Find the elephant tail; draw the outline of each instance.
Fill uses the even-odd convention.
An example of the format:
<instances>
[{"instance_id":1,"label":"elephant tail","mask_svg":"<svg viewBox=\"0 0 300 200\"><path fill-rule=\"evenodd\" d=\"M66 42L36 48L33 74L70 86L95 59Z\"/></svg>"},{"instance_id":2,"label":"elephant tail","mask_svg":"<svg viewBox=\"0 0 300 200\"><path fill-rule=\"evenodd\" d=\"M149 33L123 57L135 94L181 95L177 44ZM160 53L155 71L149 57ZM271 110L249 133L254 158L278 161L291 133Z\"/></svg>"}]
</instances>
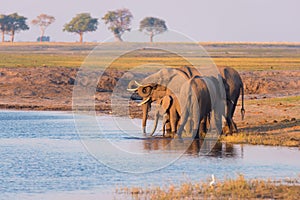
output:
<instances>
[{"instance_id":1,"label":"elephant tail","mask_svg":"<svg viewBox=\"0 0 300 200\"><path fill-rule=\"evenodd\" d=\"M242 82L241 86L242 100L242 105L241 112L242 120L244 120L245 111L244 106L244 87Z\"/></svg>"}]
</instances>

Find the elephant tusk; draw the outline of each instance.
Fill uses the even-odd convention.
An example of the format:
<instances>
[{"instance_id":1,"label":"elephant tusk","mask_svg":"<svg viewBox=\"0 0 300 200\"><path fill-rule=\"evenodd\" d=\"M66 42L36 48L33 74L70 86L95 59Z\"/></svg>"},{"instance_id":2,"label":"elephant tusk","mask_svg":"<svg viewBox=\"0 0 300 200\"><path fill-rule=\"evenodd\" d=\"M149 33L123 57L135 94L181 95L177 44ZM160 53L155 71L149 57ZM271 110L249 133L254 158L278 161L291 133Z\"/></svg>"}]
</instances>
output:
<instances>
[{"instance_id":1,"label":"elephant tusk","mask_svg":"<svg viewBox=\"0 0 300 200\"><path fill-rule=\"evenodd\" d=\"M134 88L130 89L132 88L127 88L127 91L134 92L138 90L138 88Z\"/></svg>"},{"instance_id":2,"label":"elephant tusk","mask_svg":"<svg viewBox=\"0 0 300 200\"><path fill-rule=\"evenodd\" d=\"M140 87L142 86L144 86L136 81L134 81L136 85Z\"/></svg>"},{"instance_id":3,"label":"elephant tusk","mask_svg":"<svg viewBox=\"0 0 300 200\"><path fill-rule=\"evenodd\" d=\"M138 106L140 106L146 103L150 100L150 97L147 98L147 99L138 104Z\"/></svg>"}]
</instances>

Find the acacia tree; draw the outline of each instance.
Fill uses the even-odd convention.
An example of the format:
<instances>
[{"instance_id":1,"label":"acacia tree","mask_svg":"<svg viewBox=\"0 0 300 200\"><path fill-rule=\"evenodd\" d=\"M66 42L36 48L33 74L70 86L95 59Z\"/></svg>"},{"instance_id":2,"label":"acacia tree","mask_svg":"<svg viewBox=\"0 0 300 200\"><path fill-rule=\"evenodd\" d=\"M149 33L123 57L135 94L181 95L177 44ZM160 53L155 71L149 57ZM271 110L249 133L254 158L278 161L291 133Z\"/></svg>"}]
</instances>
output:
<instances>
[{"instance_id":1,"label":"acacia tree","mask_svg":"<svg viewBox=\"0 0 300 200\"><path fill-rule=\"evenodd\" d=\"M41 34L40 37L40 41L41 43L43 36L44 38L44 35L46 28L50 25L55 21L55 17L48 15L44 14L40 14L41 15L37 16L37 18L32 20L31 22L32 24L40 27Z\"/></svg>"},{"instance_id":2,"label":"acacia tree","mask_svg":"<svg viewBox=\"0 0 300 200\"><path fill-rule=\"evenodd\" d=\"M160 34L166 31L167 29L167 27L165 21L161 19L153 17L147 17L140 21L140 25L139 30L143 32L144 32L150 36L150 42L153 42L153 37L158 34Z\"/></svg>"},{"instance_id":3,"label":"acacia tree","mask_svg":"<svg viewBox=\"0 0 300 200\"><path fill-rule=\"evenodd\" d=\"M110 29L114 35L115 39L115 40L120 42L123 41L121 37L124 33L125 31L129 31L131 30L130 25L131 27L131 21L133 17L133 16L129 10L125 8L124 9L120 9L113 11L108 11L102 18L103 21L104 19L105 24L109 24L108 27L109 31Z\"/></svg>"},{"instance_id":4,"label":"acacia tree","mask_svg":"<svg viewBox=\"0 0 300 200\"><path fill-rule=\"evenodd\" d=\"M9 33L11 38L10 41L13 42L14 42L14 39L15 33L19 32L23 30L28 30L29 28L27 24L26 23L27 18L23 16L18 15L17 13L14 13L7 16L6 26L7 24L5 32Z\"/></svg>"},{"instance_id":5,"label":"acacia tree","mask_svg":"<svg viewBox=\"0 0 300 200\"><path fill-rule=\"evenodd\" d=\"M80 13L82 14L77 14L70 22L64 25L64 27L63 31L66 31L74 33L79 34L80 38L80 40L79 40L82 44L83 40L83 34L86 32L91 32L97 30L98 20L97 18L92 18L89 13Z\"/></svg>"},{"instance_id":6,"label":"acacia tree","mask_svg":"<svg viewBox=\"0 0 300 200\"><path fill-rule=\"evenodd\" d=\"M8 19L7 15L5 15L1 14L0 17L0 29L2 36L2 42L6 41L5 40L5 33L7 30L7 23Z\"/></svg>"}]
</instances>

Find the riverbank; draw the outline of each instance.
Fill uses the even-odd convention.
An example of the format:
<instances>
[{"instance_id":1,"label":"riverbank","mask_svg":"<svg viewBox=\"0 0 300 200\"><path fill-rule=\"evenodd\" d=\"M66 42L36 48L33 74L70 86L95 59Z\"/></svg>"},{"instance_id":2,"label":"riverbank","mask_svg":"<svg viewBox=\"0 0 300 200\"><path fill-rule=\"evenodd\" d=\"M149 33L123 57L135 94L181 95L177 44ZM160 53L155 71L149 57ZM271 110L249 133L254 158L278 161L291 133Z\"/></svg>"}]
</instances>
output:
<instances>
[{"instance_id":1,"label":"riverbank","mask_svg":"<svg viewBox=\"0 0 300 200\"><path fill-rule=\"evenodd\" d=\"M289 178L282 180L267 180L253 179L247 180L243 175L239 175L236 179L226 179L223 181L214 180L213 184L211 179L206 182L194 183L184 183L177 187L171 184L163 187L137 188L139 187L117 189L115 193L129 197L130 196L134 199L173 199L298 199L300 195L299 177L293 179Z\"/></svg>"},{"instance_id":2,"label":"riverbank","mask_svg":"<svg viewBox=\"0 0 300 200\"><path fill-rule=\"evenodd\" d=\"M240 112L241 102L237 106L234 119L241 132L232 136L223 137L222 141L237 143L289 146L300 147L300 122L299 118L300 108L300 70L270 70L268 71L240 71L245 87L245 102L246 116L244 121L241 120ZM38 67L24 68L20 67L10 68L1 67L0 70L0 109L6 109L29 110L57 110L68 111L72 110L72 94L76 79L78 68L59 67ZM97 86L97 90L95 94L95 108L98 114L111 114L111 96L113 89L119 79L125 71L112 69L103 73L102 77ZM137 118L141 118L141 108L137 106L137 102L130 101L130 117Z\"/></svg>"}]
</instances>

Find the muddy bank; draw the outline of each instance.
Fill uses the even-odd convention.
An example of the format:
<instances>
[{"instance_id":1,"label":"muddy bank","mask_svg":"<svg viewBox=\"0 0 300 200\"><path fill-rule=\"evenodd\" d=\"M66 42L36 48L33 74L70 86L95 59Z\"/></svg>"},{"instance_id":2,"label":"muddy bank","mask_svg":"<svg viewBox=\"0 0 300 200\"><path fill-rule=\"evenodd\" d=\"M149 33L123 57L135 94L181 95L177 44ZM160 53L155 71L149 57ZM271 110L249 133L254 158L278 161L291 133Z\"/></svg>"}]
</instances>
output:
<instances>
[{"instance_id":1,"label":"muddy bank","mask_svg":"<svg viewBox=\"0 0 300 200\"><path fill-rule=\"evenodd\" d=\"M0 68L0 107L3 108L29 109L46 110L70 110L72 105L72 92L78 70L77 68L51 67L36 67L32 68ZM257 71L253 72L245 71L240 72L244 82L246 98L261 98L283 96L300 95L300 70L274 71ZM121 76L122 76L124 72L115 70L106 71L102 76L97 86L96 97L96 108L100 111L106 111L110 109L107 104L110 104L110 94ZM93 74L97 76L99 74Z\"/></svg>"},{"instance_id":2,"label":"muddy bank","mask_svg":"<svg viewBox=\"0 0 300 200\"><path fill-rule=\"evenodd\" d=\"M240 72L244 83L245 92L249 98L260 98L272 97L295 96L300 96L300 70L285 70L287 71L279 70L281 71L273 70L268 71L256 71L252 72L248 71L244 71Z\"/></svg>"},{"instance_id":3,"label":"muddy bank","mask_svg":"<svg viewBox=\"0 0 300 200\"><path fill-rule=\"evenodd\" d=\"M18 109L41 110L72 110L72 98L73 88L75 84L78 68L54 67L41 67L23 68L19 67L17 68L0 68L0 108L5 109ZM258 99L272 97L285 96L300 95L300 70L296 70L278 71L274 70L272 71L244 71L240 72L243 80L246 95L245 99ZM123 75L125 71L112 70L102 72L92 72L90 76L98 77L102 74L97 86L95 95L96 111L103 113L110 113L111 109L111 103L110 96L115 86ZM132 117L140 117L140 108L136 106L136 102L130 102L131 106L131 111ZM84 79L80 84L86 84ZM90 79L86 76L86 83Z\"/></svg>"}]
</instances>

